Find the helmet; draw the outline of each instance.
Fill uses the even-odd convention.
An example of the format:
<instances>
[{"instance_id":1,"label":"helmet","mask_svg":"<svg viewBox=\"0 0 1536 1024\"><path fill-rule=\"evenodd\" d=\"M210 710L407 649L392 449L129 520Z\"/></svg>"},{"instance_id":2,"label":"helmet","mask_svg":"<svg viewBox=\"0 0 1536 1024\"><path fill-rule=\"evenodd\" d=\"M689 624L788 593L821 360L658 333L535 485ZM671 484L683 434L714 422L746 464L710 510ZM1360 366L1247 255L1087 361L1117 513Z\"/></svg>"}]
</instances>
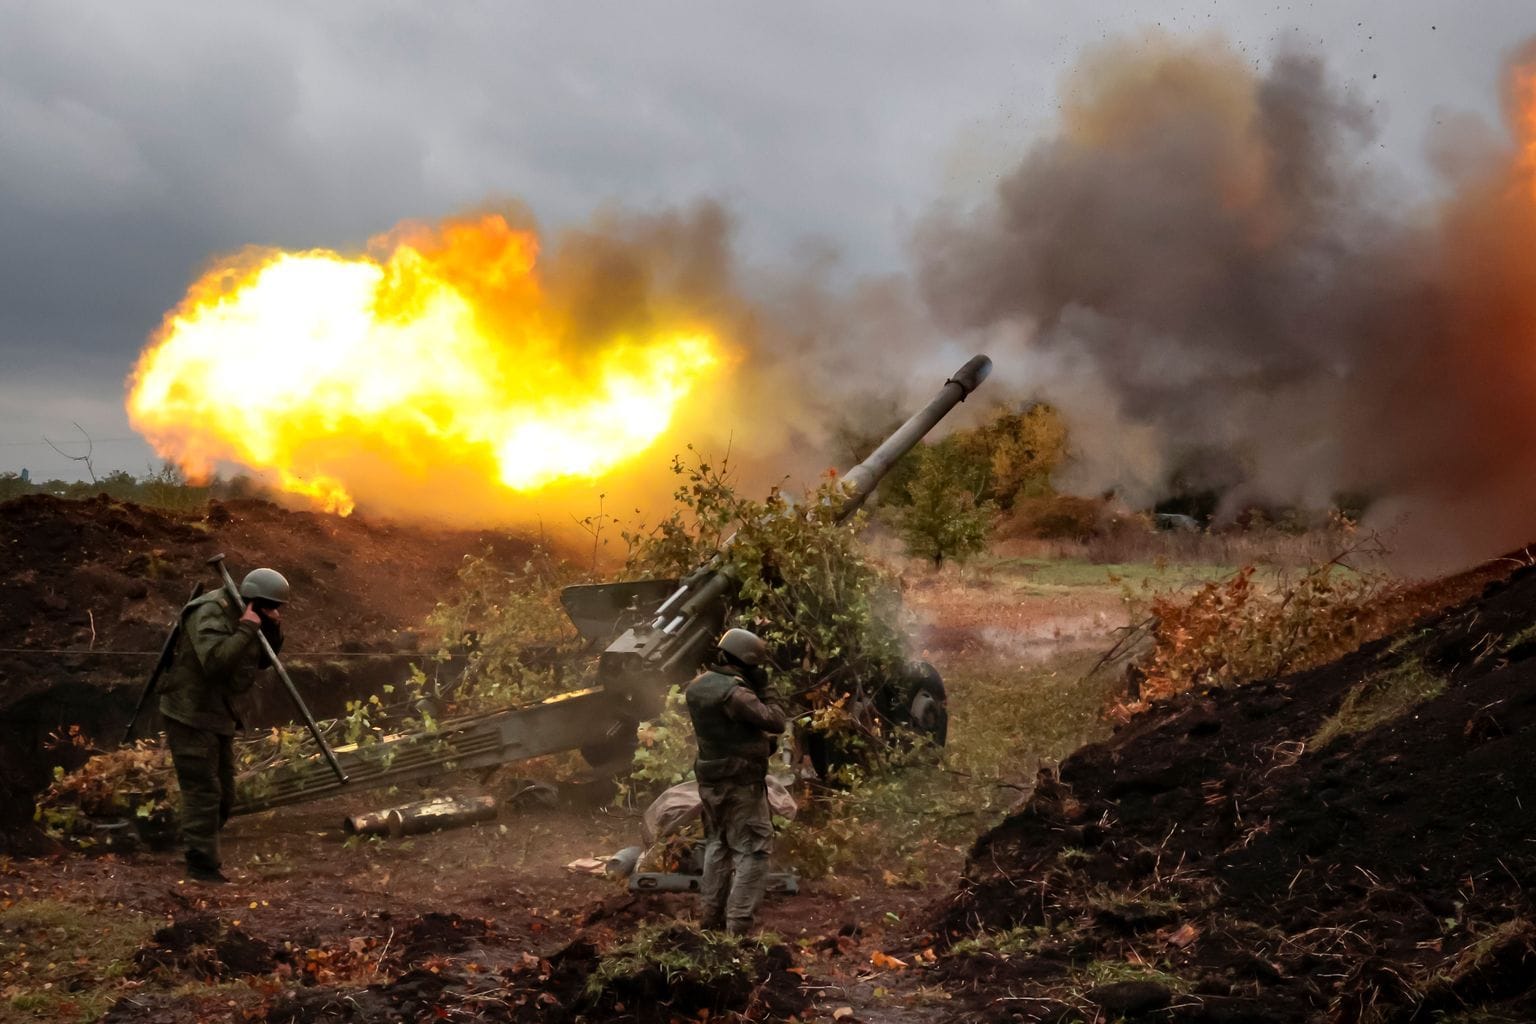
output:
<instances>
[{"instance_id":1,"label":"helmet","mask_svg":"<svg viewBox=\"0 0 1536 1024\"><path fill-rule=\"evenodd\" d=\"M269 568L257 568L248 573L240 584L239 591L241 597L247 600L259 599L278 604L286 604L290 595L290 587L287 580L278 572Z\"/></svg>"},{"instance_id":2,"label":"helmet","mask_svg":"<svg viewBox=\"0 0 1536 1024\"><path fill-rule=\"evenodd\" d=\"M719 649L748 667L774 664L764 640L746 629L734 628L723 634L718 644Z\"/></svg>"}]
</instances>

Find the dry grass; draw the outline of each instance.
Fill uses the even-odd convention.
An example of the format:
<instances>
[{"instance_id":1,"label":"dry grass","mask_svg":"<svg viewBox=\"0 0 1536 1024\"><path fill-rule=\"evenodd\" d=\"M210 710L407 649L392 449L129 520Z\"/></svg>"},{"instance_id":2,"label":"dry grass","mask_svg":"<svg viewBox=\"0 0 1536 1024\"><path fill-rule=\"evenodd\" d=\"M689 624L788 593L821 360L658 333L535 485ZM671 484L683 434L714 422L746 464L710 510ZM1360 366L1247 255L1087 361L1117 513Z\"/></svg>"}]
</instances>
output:
<instances>
[{"instance_id":1,"label":"dry grass","mask_svg":"<svg viewBox=\"0 0 1536 1024\"><path fill-rule=\"evenodd\" d=\"M1184 595L1157 594L1149 602L1150 646L1134 664L1139 680L1137 698L1121 709L1127 713L1142 710L1149 702L1201 686L1231 686L1324 664L1401 625L1401 585L1389 578L1364 576L1326 564L1263 586L1252 566Z\"/></svg>"},{"instance_id":2,"label":"dry grass","mask_svg":"<svg viewBox=\"0 0 1536 1024\"><path fill-rule=\"evenodd\" d=\"M1249 564L1293 568L1327 562L1354 543L1347 532L1329 529L1295 533L1272 529L1237 530L1195 533L1125 529L1084 540L1046 540L1023 538L1003 541L993 546L993 553L1000 557L1100 564L1136 564L1232 567Z\"/></svg>"},{"instance_id":3,"label":"dry grass","mask_svg":"<svg viewBox=\"0 0 1536 1024\"><path fill-rule=\"evenodd\" d=\"M1341 736L1370 731L1407 713L1419 705L1445 691L1446 679L1427 670L1421 659L1413 658L1385 671L1373 675L1351 689L1344 698L1338 711L1323 723L1311 740L1311 749L1321 749Z\"/></svg>"}]
</instances>

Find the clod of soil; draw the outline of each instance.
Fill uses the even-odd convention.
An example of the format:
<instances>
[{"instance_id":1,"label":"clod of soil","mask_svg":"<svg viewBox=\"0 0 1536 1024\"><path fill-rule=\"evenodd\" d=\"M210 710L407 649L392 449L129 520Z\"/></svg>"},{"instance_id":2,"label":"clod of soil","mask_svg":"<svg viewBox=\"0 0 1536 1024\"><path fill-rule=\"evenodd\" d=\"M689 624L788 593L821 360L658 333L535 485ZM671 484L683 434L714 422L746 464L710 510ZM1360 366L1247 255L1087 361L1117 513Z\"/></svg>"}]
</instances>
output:
<instances>
[{"instance_id":1,"label":"clod of soil","mask_svg":"<svg viewBox=\"0 0 1536 1024\"><path fill-rule=\"evenodd\" d=\"M748 1019L779 1020L803 1013L809 1004L798 975L789 970L795 964L787 946L765 946L750 940L734 941L676 924L655 934L643 930L599 959L587 981L582 1001L600 1020L632 1015L634 1020L663 1022L681 1018L706 1018L734 1012Z\"/></svg>"},{"instance_id":2,"label":"clod of soil","mask_svg":"<svg viewBox=\"0 0 1536 1024\"><path fill-rule=\"evenodd\" d=\"M490 922L483 919L463 917L456 913L429 912L415 919L406 926L401 937L400 953L396 962L403 967L413 966L431 957L459 954L493 939L493 930Z\"/></svg>"},{"instance_id":3,"label":"clod of soil","mask_svg":"<svg viewBox=\"0 0 1536 1024\"><path fill-rule=\"evenodd\" d=\"M154 933L151 943L139 949L134 958L136 971L141 975L157 971L180 973L201 980L215 980L235 977L264 975L273 971L284 956L270 944L235 927L225 928L215 915L195 914L181 918Z\"/></svg>"},{"instance_id":4,"label":"clod of soil","mask_svg":"<svg viewBox=\"0 0 1536 1024\"><path fill-rule=\"evenodd\" d=\"M1157 982L1139 981L1127 981L1114 983L1090 989L1085 994L1085 998L1099 1007L1106 1013L1116 1017L1137 1018L1169 1006L1173 998L1173 992L1166 986Z\"/></svg>"},{"instance_id":5,"label":"clod of soil","mask_svg":"<svg viewBox=\"0 0 1536 1024\"><path fill-rule=\"evenodd\" d=\"M581 937L547 958L524 954L520 962L498 972L475 970L441 958L364 989L319 986L282 993L268 1006L262 1019L275 1024L394 1024L406 1021L442 1019L559 1024L584 1020L618 1020L659 1023L685 1019L715 1019L731 1015L747 1020L781 1020L804 1014L809 1004L787 946L764 947L749 941L738 945L676 925L646 937L641 953L630 943L600 955L592 941ZM736 960L725 969L718 955L728 944Z\"/></svg>"}]
</instances>

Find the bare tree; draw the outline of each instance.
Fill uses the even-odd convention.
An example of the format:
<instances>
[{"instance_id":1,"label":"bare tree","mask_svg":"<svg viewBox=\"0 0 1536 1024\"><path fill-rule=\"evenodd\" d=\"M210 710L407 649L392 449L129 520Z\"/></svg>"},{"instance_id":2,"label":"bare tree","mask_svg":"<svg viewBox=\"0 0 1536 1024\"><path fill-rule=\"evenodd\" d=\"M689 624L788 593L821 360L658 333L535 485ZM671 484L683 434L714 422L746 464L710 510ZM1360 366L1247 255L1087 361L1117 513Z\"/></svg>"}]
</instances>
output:
<instances>
[{"instance_id":1,"label":"bare tree","mask_svg":"<svg viewBox=\"0 0 1536 1024\"><path fill-rule=\"evenodd\" d=\"M84 436L87 446L87 452L83 455L71 455L65 452L44 435L44 440L55 452L72 461L83 462L93 485L99 482L94 472L93 461L93 441L91 437L77 422L73 422L74 427Z\"/></svg>"}]
</instances>

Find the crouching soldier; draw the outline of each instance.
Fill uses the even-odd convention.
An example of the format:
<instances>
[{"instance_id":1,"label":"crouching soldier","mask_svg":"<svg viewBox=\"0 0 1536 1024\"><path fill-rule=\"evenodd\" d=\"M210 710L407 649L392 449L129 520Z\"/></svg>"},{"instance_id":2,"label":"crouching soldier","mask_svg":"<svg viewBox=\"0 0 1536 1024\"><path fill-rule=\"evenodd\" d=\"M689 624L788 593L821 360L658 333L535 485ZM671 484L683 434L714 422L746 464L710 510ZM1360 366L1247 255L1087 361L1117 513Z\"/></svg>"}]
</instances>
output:
<instances>
[{"instance_id":1,"label":"crouching soldier","mask_svg":"<svg viewBox=\"0 0 1536 1024\"><path fill-rule=\"evenodd\" d=\"M764 665L771 663L765 641L747 630L731 629L719 640L717 664L690 683L684 694L699 748L695 768L701 802L706 845L701 894L703 927L742 935L750 930L766 889L768 861L772 846L773 830L765 780L776 736L784 731L787 717L769 693Z\"/></svg>"},{"instance_id":2,"label":"crouching soldier","mask_svg":"<svg viewBox=\"0 0 1536 1024\"><path fill-rule=\"evenodd\" d=\"M172 661L162 680L159 704L181 794L180 822L189 878L206 882L223 882L218 836L234 805L233 735L241 726L230 699L251 689L258 670L270 666L256 635L260 630L276 652L282 647L281 609L289 597L289 585L282 575L268 567L250 571L238 588L246 605L243 614L223 589L206 594L189 603L180 614L181 629Z\"/></svg>"}]
</instances>

